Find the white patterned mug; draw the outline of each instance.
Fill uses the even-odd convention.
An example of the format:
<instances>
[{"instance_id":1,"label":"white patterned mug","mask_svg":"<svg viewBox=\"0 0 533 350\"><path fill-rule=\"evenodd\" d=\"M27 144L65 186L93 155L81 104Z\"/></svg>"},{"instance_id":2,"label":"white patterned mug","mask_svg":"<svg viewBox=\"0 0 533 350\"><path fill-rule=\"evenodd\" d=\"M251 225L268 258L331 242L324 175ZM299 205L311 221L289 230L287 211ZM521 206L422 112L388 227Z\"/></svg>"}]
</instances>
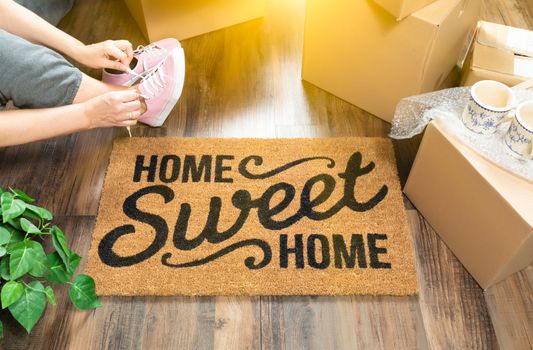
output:
<instances>
[{"instance_id":1,"label":"white patterned mug","mask_svg":"<svg viewBox=\"0 0 533 350\"><path fill-rule=\"evenodd\" d=\"M506 120L507 116L514 107L515 103L515 97L513 91L506 85L496 81L488 80L484 80L478 82L473 85L470 91L470 99L462 114L461 118L465 126L476 133L485 134L493 134L497 129L499 124Z\"/></svg>"},{"instance_id":2,"label":"white patterned mug","mask_svg":"<svg viewBox=\"0 0 533 350\"><path fill-rule=\"evenodd\" d=\"M514 154L523 159L529 160L533 159L533 101L529 101L521 104L517 107L514 119L512 121L509 129L504 138L505 143Z\"/></svg>"}]
</instances>

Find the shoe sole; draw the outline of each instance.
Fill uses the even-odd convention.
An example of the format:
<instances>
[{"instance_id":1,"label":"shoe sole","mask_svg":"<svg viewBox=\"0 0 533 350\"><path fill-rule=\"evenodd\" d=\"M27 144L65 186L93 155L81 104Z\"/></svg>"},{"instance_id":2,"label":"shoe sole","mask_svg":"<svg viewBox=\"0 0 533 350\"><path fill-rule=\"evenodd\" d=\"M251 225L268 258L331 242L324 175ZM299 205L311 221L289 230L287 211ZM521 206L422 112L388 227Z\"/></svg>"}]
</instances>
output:
<instances>
[{"instance_id":1,"label":"shoe sole","mask_svg":"<svg viewBox=\"0 0 533 350\"><path fill-rule=\"evenodd\" d=\"M175 85L174 89L172 92L171 97L155 120L148 122L149 121L144 122L140 118L139 121L144 123L153 127L161 127L164 123L172 110L181 96L184 84L185 76L185 63L184 52L183 48L179 47L169 54L170 58L172 58L174 62L174 66L176 67L176 79L179 83Z\"/></svg>"}]
</instances>

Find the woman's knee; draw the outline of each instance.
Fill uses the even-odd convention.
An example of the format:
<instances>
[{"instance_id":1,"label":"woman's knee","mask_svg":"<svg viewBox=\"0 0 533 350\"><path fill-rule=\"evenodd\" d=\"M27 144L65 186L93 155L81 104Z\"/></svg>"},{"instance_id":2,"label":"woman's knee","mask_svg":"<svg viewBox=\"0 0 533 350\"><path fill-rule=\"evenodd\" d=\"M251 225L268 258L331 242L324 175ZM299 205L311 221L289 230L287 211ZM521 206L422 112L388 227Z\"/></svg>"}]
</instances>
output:
<instances>
[{"instance_id":1,"label":"woman's knee","mask_svg":"<svg viewBox=\"0 0 533 350\"><path fill-rule=\"evenodd\" d=\"M0 60L3 64L0 68L0 93L6 98L12 100L17 107L24 108L42 108L60 106L72 103L80 85L82 76L81 72L59 54L45 47L31 43L5 32L0 32Z\"/></svg>"}]
</instances>

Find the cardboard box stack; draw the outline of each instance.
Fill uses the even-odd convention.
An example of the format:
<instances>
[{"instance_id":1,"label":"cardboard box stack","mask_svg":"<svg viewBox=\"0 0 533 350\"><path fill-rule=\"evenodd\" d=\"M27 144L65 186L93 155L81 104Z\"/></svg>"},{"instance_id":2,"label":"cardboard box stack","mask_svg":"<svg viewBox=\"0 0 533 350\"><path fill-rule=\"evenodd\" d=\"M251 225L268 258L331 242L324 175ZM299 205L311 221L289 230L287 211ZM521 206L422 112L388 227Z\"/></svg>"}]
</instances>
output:
<instances>
[{"instance_id":1,"label":"cardboard box stack","mask_svg":"<svg viewBox=\"0 0 533 350\"><path fill-rule=\"evenodd\" d=\"M469 37L476 25L482 0L388 0L377 0L384 6L391 9L405 7L413 10L422 4L430 3L399 21L395 18L407 14L401 11L390 13L372 0L307 0L302 77L307 81L387 121L391 121L396 105L402 98L438 89L461 57Z\"/></svg>"},{"instance_id":2,"label":"cardboard box stack","mask_svg":"<svg viewBox=\"0 0 533 350\"><path fill-rule=\"evenodd\" d=\"M404 190L407 196L470 273L484 289L533 263L533 183L507 171L487 160L436 123L432 122L427 128Z\"/></svg>"},{"instance_id":3,"label":"cardboard box stack","mask_svg":"<svg viewBox=\"0 0 533 350\"><path fill-rule=\"evenodd\" d=\"M489 22L479 21L478 29L463 71L462 85L469 86L480 80L496 80L501 82L510 86L515 85L528 79L533 78L533 32L526 30L515 28Z\"/></svg>"},{"instance_id":4,"label":"cardboard box stack","mask_svg":"<svg viewBox=\"0 0 533 350\"><path fill-rule=\"evenodd\" d=\"M151 42L168 37L173 37L180 40L192 37L264 16L266 0L181 0L177 1L165 0L124 0L137 24L147 39Z\"/></svg>"}]
</instances>

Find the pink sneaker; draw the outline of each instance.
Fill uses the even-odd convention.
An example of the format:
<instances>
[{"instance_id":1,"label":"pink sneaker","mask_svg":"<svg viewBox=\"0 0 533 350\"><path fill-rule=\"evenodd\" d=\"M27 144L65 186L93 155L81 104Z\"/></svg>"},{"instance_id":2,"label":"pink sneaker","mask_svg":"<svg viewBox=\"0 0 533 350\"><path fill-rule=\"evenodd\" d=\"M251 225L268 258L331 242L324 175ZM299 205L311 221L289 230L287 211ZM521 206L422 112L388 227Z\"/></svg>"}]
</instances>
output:
<instances>
[{"instance_id":1,"label":"pink sneaker","mask_svg":"<svg viewBox=\"0 0 533 350\"><path fill-rule=\"evenodd\" d=\"M109 69L104 69L102 73L102 81L106 83L114 85L131 86L140 78L138 77L145 74L166 58L166 57L174 48L181 48L179 41L173 38L167 38L155 42L146 46L139 45L134 52L134 58L130 66L131 72L125 72Z\"/></svg>"},{"instance_id":2,"label":"pink sneaker","mask_svg":"<svg viewBox=\"0 0 533 350\"><path fill-rule=\"evenodd\" d=\"M184 83L185 73L185 64L183 48L179 47L170 51L166 58L155 67L144 77L139 85L140 96L144 98L147 108L146 112L140 116L139 121L153 127L158 127L162 126L181 95Z\"/></svg>"}]
</instances>

